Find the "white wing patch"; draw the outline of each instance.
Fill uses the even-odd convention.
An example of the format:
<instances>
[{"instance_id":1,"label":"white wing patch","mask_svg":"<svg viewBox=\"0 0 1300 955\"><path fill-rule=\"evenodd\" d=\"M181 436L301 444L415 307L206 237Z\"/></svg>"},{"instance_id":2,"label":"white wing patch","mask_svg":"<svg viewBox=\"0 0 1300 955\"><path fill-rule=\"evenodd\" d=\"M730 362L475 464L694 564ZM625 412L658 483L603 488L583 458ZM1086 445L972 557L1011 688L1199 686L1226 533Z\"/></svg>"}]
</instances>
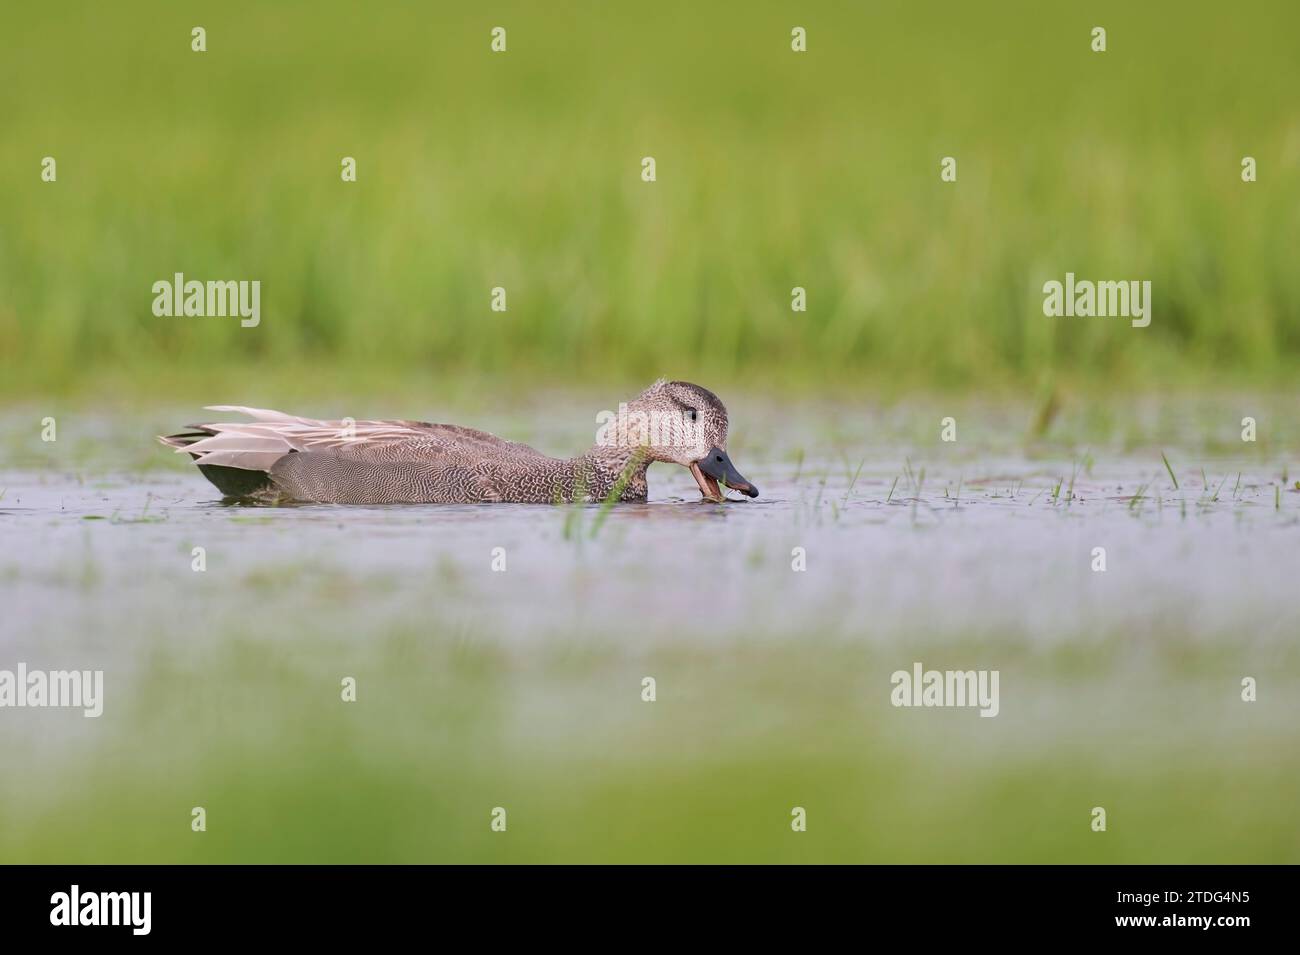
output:
<instances>
[{"instance_id":1,"label":"white wing patch","mask_svg":"<svg viewBox=\"0 0 1300 955\"><path fill-rule=\"evenodd\" d=\"M208 406L206 410L242 413L254 421L203 424L202 429L216 433L175 449L179 452L197 454L196 463L266 471L281 457L293 451L302 452L359 445L376 445L409 440L427 434L424 429L393 421L332 421L295 416L272 410L237 406Z\"/></svg>"}]
</instances>

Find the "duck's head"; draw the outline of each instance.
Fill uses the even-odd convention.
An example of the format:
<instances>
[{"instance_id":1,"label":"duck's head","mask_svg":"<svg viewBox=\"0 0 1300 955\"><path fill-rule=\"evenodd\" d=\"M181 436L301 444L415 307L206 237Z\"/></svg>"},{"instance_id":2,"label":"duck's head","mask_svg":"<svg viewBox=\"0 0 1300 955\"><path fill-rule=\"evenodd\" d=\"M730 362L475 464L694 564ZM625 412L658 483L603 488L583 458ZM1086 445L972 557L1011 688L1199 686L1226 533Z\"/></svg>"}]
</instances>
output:
<instances>
[{"instance_id":1,"label":"duck's head","mask_svg":"<svg viewBox=\"0 0 1300 955\"><path fill-rule=\"evenodd\" d=\"M740 474L727 455L728 416L726 408L715 394L696 384L661 379L636 398L621 405L618 413L608 424L605 440L642 448L647 460L677 464L690 470L706 500L725 500L718 483L752 498L758 496L758 489Z\"/></svg>"}]
</instances>

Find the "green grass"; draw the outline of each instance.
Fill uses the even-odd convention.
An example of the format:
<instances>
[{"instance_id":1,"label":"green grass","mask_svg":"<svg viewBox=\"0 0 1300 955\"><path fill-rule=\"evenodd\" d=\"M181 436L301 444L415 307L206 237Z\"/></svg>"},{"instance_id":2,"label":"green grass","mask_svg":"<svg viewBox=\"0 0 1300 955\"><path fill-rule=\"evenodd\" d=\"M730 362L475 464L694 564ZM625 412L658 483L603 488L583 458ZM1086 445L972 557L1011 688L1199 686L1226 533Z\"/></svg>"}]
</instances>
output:
<instances>
[{"instance_id":1,"label":"green grass","mask_svg":"<svg viewBox=\"0 0 1300 955\"><path fill-rule=\"evenodd\" d=\"M1300 218L1294 116L1300 12L1292 2L1262 3L1247 16L1227 4L874 3L794 9L770 3L579 5L566 17L536 3L464 4L232 3L198 10L156 0L129 4L9 5L0 17L0 209L0 350L7 356L0 394L280 394L297 389L337 393L416 383L427 392L459 382L645 382L659 374L768 389L842 386L1036 389L1081 382L1153 386L1168 382L1286 382L1300 354ZM1082 277L1152 280L1155 317L1144 331L1117 320L1044 318L1041 284L1070 270ZM259 279L263 284L262 325L242 330L235 320L154 318L151 284L178 271L195 278ZM509 29L509 52L488 52L489 29ZM792 25L808 28L809 53L789 51ZM1109 28L1108 53L1087 49L1095 24ZM340 182L340 157L357 157L359 182ZM939 182L939 159L958 158L958 182ZM190 27L207 27L208 53L190 52ZM1240 182L1241 156L1259 160L1259 182ZM58 159L58 183L40 182L40 159ZM638 178L643 155L657 157L658 182ZM489 311L492 287L508 289L508 312ZM790 311L793 286L808 289L808 312Z\"/></svg>"},{"instance_id":2,"label":"green grass","mask_svg":"<svg viewBox=\"0 0 1300 955\"><path fill-rule=\"evenodd\" d=\"M1164 451L1161 451L1161 458L1172 481L1174 490L1179 490L1179 485L1176 476Z\"/></svg>"}]
</instances>

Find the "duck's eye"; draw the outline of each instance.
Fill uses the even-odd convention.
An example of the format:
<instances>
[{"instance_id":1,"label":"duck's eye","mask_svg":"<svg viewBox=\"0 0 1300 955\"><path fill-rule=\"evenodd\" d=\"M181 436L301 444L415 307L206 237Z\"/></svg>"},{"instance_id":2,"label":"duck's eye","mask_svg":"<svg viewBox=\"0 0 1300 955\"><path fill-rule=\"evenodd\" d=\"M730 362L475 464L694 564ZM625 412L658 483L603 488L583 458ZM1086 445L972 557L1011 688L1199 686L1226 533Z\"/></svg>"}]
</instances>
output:
<instances>
[{"instance_id":1,"label":"duck's eye","mask_svg":"<svg viewBox=\"0 0 1300 955\"><path fill-rule=\"evenodd\" d=\"M688 409L687 413L691 421L697 421L697 412L694 408Z\"/></svg>"}]
</instances>

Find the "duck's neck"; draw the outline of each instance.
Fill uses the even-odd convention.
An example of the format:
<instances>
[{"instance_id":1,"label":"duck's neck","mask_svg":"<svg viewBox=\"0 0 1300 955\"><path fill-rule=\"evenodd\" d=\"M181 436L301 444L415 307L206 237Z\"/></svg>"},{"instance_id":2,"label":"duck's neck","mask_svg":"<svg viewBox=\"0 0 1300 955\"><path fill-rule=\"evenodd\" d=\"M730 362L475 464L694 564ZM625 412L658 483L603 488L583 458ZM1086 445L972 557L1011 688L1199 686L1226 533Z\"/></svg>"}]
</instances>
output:
<instances>
[{"instance_id":1,"label":"duck's neck","mask_svg":"<svg viewBox=\"0 0 1300 955\"><path fill-rule=\"evenodd\" d=\"M596 502L611 499L624 502L646 501L648 493L646 474L650 461L643 448L635 447L596 445L580 457L573 460L575 477L574 497Z\"/></svg>"}]
</instances>

